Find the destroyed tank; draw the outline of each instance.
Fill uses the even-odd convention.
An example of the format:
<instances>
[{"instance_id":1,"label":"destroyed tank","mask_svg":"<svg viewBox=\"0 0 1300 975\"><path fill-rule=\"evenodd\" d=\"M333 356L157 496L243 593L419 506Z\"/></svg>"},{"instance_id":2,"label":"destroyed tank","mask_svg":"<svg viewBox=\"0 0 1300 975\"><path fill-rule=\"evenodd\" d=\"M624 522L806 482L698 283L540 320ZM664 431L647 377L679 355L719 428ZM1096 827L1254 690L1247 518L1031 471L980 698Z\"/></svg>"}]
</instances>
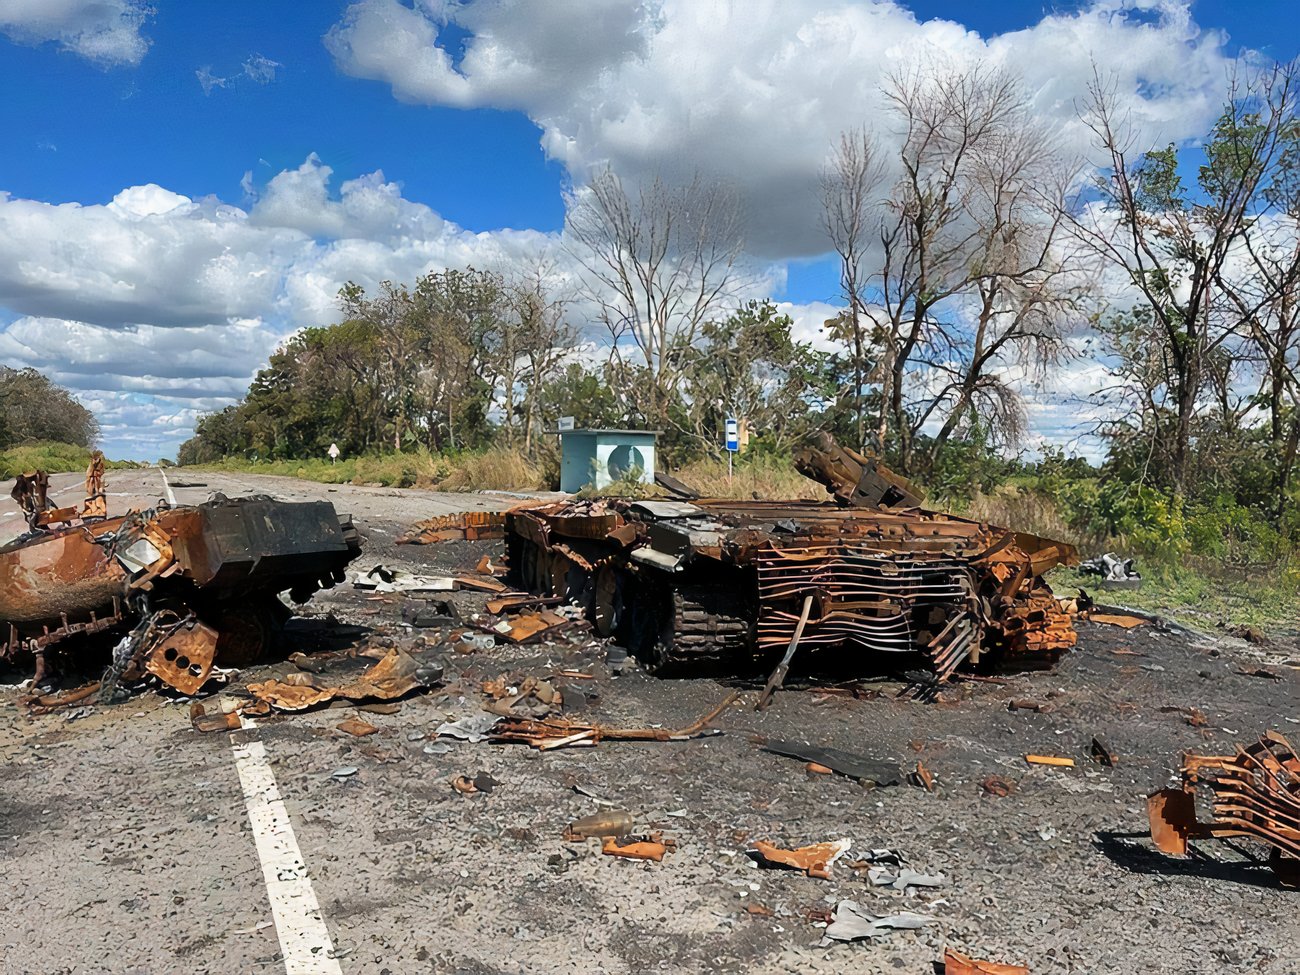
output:
<instances>
[{"instance_id":1,"label":"destroyed tank","mask_svg":"<svg viewBox=\"0 0 1300 975\"><path fill-rule=\"evenodd\" d=\"M111 517L106 514L102 461L96 458L87 474L87 499L83 508L52 509L47 499L48 479L41 473L19 477L13 492L27 518L29 533L0 548L0 657L13 660L28 654L36 658L38 684L44 675L46 650L66 640L109 631L130 632L115 652L116 677L138 664L183 690L204 678L215 662L239 666L258 659L290 612L278 597L286 590L297 603L343 579L345 566L360 554L359 538L349 518L339 516L329 502L287 503L264 497L230 499L217 495L200 505L171 506L162 501L152 509Z\"/></svg>"},{"instance_id":2,"label":"destroyed tank","mask_svg":"<svg viewBox=\"0 0 1300 975\"><path fill-rule=\"evenodd\" d=\"M875 460L841 447L823 433L798 452L795 466L829 490L832 501L737 501L693 498L678 484L674 500L576 499L516 507L504 519L508 562L515 584L537 593L569 597L583 607L600 635L615 637L653 671L667 674L706 663L734 671L768 662L792 651L859 673L925 667L940 681L961 668L999 659L1023 667L1048 666L1077 640L1071 619L1042 577L1051 567L1078 561L1072 545L922 508L920 491Z\"/></svg>"}]
</instances>

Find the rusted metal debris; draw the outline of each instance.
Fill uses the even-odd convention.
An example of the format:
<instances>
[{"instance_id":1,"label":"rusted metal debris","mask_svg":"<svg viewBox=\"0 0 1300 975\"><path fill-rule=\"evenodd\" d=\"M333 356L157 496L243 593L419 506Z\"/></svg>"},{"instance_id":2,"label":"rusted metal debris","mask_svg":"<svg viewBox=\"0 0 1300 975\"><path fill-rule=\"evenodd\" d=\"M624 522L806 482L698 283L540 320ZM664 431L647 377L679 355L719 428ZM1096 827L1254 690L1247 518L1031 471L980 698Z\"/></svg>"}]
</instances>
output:
<instances>
[{"instance_id":1,"label":"rusted metal debris","mask_svg":"<svg viewBox=\"0 0 1300 975\"><path fill-rule=\"evenodd\" d=\"M28 518L29 533L0 548L0 659L35 658L37 685L46 679L48 651L74 636L121 635L99 692L107 700L121 680L141 679L147 672L187 695L196 692L216 665L243 666L259 658L290 613L277 596L286 590L297 603L344 579L344 567L360 553L359 537L348 518L341 518L329 502L285 503L261 496L230 500L218 494L204 504L173 507L162 501L152 509L107 517L101 455L95 455L86 475L87 498L82 508L52 508L48 496L48 477L41 471L18 478L13 493Z\"/></svg>"},{"instance_id":2,"label":"rusted metal debris","mask_svg":"<svg viewBox=\"0 0 1300 975\"><path fill-rule=\"evenodd\" d=\"M762 840L756 841L753 845L753 850L763 862L773 865L783 866L802 871L811 877L830 880L832 865L850 849L851 841L844 839L837 841L823 842L793 849L785 849Z\"/></svg>"},{"instance_id":3,"label":"rusted metal debris","mask_svg":"<svg viewBox=\"0 0 1300 975\"><path fill-rule=\"evenodd\" d=\"M738 699L738 692L732 692L716 707L696 721L684 728L673 730L661 728L619 728L550 718L537 720L525 718L505 717L496 722L485 734L493 743L523 743L539 750L547 750L570 746L592 746L603 740L638 741L665 741L686 740L706 733L710 725Z\"/></svg>"},{"instance_id":4,"label":"rusted metal debris","mask_svg":"<svg viewBox=\"0 0 1300 975\"><path fill-rule=\"evenodd\" d=\"M602 854L631 859L660 862L668 851L676 850L676 841L665 837L657 831L643 836L607 837L602 842Z\"/></svg>"},{"instance_id":5,"label":"rusted metal debris","mask_svg":"<svg viewBox=\"0 0 1300 975\"><path fill-rule=\"evenodd\" d=\"M504 537L504 515L498 512L464 512L428 519L417 523L396 540L398 544L427 544L450 540L479 540L500 539Z\"/></svg>"},{"instance_id":6,"label":"rusted metal debris","mask_svg":"<svg viewBox=\"0 0 1300 975\"><path fill-rule=\"evenodd\" d=\"M249 694L279 711L298 711L317 706L337 699L358 702L395 700L442 680L442 668L435 664L421 661L401 650L393 649L365 672L346 682L341 682L326 675L300 672L291 673L282 680L274 679L248 685Z\"/></svg>"},{"instance_id":7,"label":"rusted metal debris","mask_svg":"<svg viewBox=\"0 0 1300 975\"><path fill-rule=\"evenodd\" d=\"M1270 864L1278 876L1287 884L1300 885L1300 759L1286 738L1274 731L1266 731L1255 743L1237 746L1235 755L1209 756L1184 753L1181 788L1160 790L1148 797L1148 812L1152 839L1159 850L1177 856L1187 855L1190 840L1246 836L1270 845ZM1210 788L1213 819L1208 823L1197 822L1195 796L1198 785Z\"/></svg>"},{"instance_id":8,"label":"rusted metal debris","mask_svg":"<svg viewBox=\"0 0 1300 975\"><path fill-rule=\"evenodd\" d=\"M992 660L1033 667L1049 665L1078 639L1070 616L1042 578L1049 568L1078 561L1074 548L1064 543L919 508L916 490L881 465L821 438L799 453L799 469L825 484L836 501L638 501L626 499L570 500L518 506L504 515L507 555L514 584L537 594L568 599L581 606L600 636L616 636L653 671L707 662L740 669L793 652L861 659L863 670L914 666L918 658L943 681L959 668Z\"/></svg>"},{"instance_id":9,"label":"rusted metal debris","mask_svg":"<svg viewBox=\"0 0 1300 975\"><path fill-rule=\"evenodd\" d=\"M951 948L946 948L944 956L943 975L1029 975L1029 970L1026 966L998 963L974 959Z\"/></svg>"}]
</instances>

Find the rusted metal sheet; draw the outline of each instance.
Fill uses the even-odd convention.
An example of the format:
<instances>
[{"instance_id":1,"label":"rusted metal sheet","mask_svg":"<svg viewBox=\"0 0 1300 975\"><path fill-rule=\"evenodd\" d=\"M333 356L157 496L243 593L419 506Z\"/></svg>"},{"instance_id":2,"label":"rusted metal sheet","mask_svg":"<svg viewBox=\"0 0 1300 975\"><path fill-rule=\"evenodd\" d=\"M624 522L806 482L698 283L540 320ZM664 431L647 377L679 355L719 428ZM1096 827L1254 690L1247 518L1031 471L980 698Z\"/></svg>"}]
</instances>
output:
<instances>
[{"instance_id":1,"label":"rusted metal sheet","mask_svg":"<svg viewBox=\"0 0 1300 975\"><path fill-rule=\"evenodd\" d=\"M216 630L192 618L173 628L147 651L143 663L144 668L164 683L187 695L195 694L202 688L213 668L217 647L218 635Z\"/></svg>"},{"instance_id":2,"label":"rusted metal sheet","mask_svg":"<svg viewBox=\"0 0 1300 975\"><path fill-rule=\"evenodd\" d=\"M507 554L514 584L544 595L571 598L585 607L602 634L614 634L653 671L706 662L736 667L775 659L794 646L798 655L832 654L860 662L864 671L923 663L942 681L959 669L992 658L1023 667L1049 666L1077 640L1072 617L1042 578L1051 567L1078 561L1073 547L1061 542L916 507L920 493L874 460L842 449L824 436L799 454L799 469L825 483L837 502L697 500L689 504L611 499L561 501L519 506L506 514Z\"/></svg>"},{"instance_id":3,"label":"rusted metal sheet","mask_svg":"<svg viewBox=\"0 0 1300 975\"><path fill-rule=\"evenodd\" d=\"M1238 746L1234 755L1208 756L1184 753L1181 788L1160 790L1147 799L1152 840L1159 850L1174 855L1186 855L1190 840L1232 837L1250 837L1272 847L1270 863L1281 879L1292 884L1300 883L1300 758L1285 737L1275 731L1267 731L1254 743ZM1203 784L1211 792L1212 821L1205 823L1197 822L1195 792Z\"/></svg>"},{"instance_id":4,"label":"rusted metal sheet","mask_svg":"<svg viewBox=\"0 0 1300 975\"><path fill-rule=\"evenodd\" d=\"M819 843L794 849L783 849L765 841L759 840L754 843L754 852L766 863L779 865L802 871L811 877L822 879L830 879L833 864L847 852L851 844L846 840Z\"/></svg>"}]
</instances>

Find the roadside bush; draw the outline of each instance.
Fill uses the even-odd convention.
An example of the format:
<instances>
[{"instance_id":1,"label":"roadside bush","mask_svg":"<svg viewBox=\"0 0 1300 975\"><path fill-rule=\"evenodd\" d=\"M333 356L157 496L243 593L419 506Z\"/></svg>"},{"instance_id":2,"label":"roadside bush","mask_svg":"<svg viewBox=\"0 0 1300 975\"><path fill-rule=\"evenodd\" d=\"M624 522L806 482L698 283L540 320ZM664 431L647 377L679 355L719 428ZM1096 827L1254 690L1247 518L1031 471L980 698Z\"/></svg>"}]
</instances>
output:
<instances>
[{"instance_id":1,"label":"roadside bush","mask_svg":"<svg viewBox=\"0 0 1300 975\"><path fill-rule=\"evenodd\" d=\"M90 462L91 450L83 446L51 441L42 441L17 445L0 452L0 479L9 479L34 470L43 470L49 473L83 472ZM106 461L106 469L130 469L141 465L128 461Z\"/></svg>"}]
</instances>

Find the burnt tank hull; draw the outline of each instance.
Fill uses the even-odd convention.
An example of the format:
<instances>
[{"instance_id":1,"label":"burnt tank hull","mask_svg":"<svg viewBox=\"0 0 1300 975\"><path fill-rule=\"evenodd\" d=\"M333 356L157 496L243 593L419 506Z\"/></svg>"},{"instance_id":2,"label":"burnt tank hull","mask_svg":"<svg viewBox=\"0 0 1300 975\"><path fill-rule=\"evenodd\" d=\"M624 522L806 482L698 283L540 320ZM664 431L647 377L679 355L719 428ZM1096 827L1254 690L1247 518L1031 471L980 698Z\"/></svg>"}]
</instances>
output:
<instances>
[{"instance_id":1,"label":"burnt tank hull","mask_svg":"<svg viewBox=\"0 0 1300 975\"><path fill-rule=\"evenodd\" d=\"M200 505L161 508L70 525L31 536L0 549L0 656L11 656L22 650L38 651L70 635L129 625L145 605L169 605L188 609L226 629L242 626L241 618L255 619L258 638L267 633L278 594L288 591L297 602L343 579L345 566L360 554L359 538L349 519L341 518L329 502L287 503L264 497L233 499L217 498Z\"/></svg>"},{"instance_id":2,"label":"burnt tank hull","mask_svg":"<svg viewBox=\"0 0 1300 975\"><path fill-rule=\"evenodd\" d=\"M641 502L610 499L560 502L516 508L506 516L507 551L516 583L533 591L569 597L584 605L601 634L615 636L654 671L666 672L706 663L739 668L780 657L799 633L800 654L834 655L838 664L864 673L891 666L926 666L940 678L995 656L1025 666L1047 666L1076 641L1072 623L1041 576L1051 567L1076 558L1071 546L924 509L886 510L804 501L780 502Z\"/></svg>"}]
</instances>

